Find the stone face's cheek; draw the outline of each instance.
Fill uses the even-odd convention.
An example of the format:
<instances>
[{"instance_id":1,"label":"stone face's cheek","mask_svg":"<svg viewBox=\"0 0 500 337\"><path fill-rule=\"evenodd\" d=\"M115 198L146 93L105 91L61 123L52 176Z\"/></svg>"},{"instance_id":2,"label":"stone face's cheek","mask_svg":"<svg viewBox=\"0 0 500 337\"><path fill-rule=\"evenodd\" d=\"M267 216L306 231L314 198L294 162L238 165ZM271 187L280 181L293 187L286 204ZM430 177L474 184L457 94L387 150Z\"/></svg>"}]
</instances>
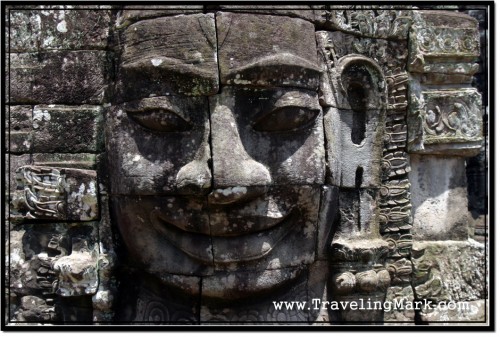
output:
<instances>
[{"instance_id":1,"label":"stone face's cheek","mask_svg":"<svg viewBox=\"0 0 500 337\"><path fill-rule=\"evenodd\" d=\"M111 191L114 194L152 195L159 194L201 194L210 187L211 174L207 163L210 155L208 140L209 134L209 124L206 98L171 97L166 98L146 99L113 107L109 109L107 116L107 140L108 160L110 171ZM181 132L175 129L180 127Z\"/></svg>"},{"instance_id":2,"label":"stone face's cheek","mask_svg":"<svg viewBox=\"0 0 500 337\"><path fill-rule=\"evenodd\" d=\"M133 196L115 196L112 201L114 215L123 240L127 247L130 256L149 272L162 278L167 273L187 275L204 275L211 272L212 252L210 236L201 234L208 232L208 215L205 209L204 202L200 199L196 198L189 200L176 197L143 196L139 197Z\"/></svg>"},{"instance_id":3,"label":"stone face's cheek","mask_svg":"<svg viewBox=\"0 0 500 337\"><path fill-rule=\"evenodd\" d=\"M320 184L324 183L325 167L325 158L322 116L316 93L308 90L286 89L254 89L226 87L218 97L211 102L212 144L214 167L214 180L216 186L289 185L301 185ZM246 165L239 165L245 161ZM260 166L266 169L265 173Z\"/></svg>"}]
</instances>

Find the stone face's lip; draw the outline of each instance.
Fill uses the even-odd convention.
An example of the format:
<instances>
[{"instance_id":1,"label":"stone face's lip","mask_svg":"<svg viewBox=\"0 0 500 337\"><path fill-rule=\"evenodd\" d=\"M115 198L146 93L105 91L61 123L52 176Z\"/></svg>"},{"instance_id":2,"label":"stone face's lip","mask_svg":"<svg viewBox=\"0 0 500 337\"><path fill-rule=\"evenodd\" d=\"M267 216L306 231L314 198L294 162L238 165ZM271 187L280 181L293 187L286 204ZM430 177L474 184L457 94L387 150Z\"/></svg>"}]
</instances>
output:
<instances>
[{"instance_id":1,"label":"stone face's lip","mask_svg":"<svg viewBox=\"0 0 500 337\"><path fill-rule=\"evenodd\" d=\"M185 231L174 224L163 219L156 213L151 213L151 222L161 235L169 241L177 248L189 256L206 264L210 264L214 262L223 264L228 263L246 262L260 259L269 254L274 248L291 230L299 222L295 222L292 216L295 209L293 209L286 215L279 218L267 217L271 221L266 222L267 226L264 230L239 235L225 236L212 236L204 234Z\"/></svg>"}]
</instances>

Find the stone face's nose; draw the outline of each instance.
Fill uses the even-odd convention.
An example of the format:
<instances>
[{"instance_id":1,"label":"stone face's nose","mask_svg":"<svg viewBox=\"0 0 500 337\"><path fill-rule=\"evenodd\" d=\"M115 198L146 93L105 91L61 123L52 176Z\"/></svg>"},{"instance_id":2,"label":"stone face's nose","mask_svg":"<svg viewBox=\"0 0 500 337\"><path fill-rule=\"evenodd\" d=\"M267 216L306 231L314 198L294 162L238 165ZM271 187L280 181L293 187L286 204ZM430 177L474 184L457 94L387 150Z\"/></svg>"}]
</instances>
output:
<instances>
[{"instance_id":1,"label":"stone face's nose","mask_svg":"<svg viewBox=\"0 0 500 337\"><path fill-rule=\"evenodd\" d=\"M216 96L211 101L211 130L214 188L216 189L212 194L212 201L225 204L234 202L264 193L271 182L271 176L268 169L262 164L254 160L245 150L235 116L234 104L220 104L224 97Z\"/></svg>"}]
</instances>

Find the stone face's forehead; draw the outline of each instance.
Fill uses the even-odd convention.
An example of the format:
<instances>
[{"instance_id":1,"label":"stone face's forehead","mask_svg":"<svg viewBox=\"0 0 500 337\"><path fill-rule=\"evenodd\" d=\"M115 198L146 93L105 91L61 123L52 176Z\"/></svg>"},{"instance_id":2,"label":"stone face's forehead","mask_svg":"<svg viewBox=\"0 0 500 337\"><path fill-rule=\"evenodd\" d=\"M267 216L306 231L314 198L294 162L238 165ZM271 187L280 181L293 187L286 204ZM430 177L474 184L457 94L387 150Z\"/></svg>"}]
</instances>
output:
<instances>
[{"instance_id":1,"label":"stone face's forehead","mask_svg":"<svg viewBox=\"0 0 500 337\"><path fill-rule=\"evenodd\" d=\"M124 89L130 88L133 96L138 90L146 94L154 94L158 95L172 92L187 95L210 95L218 92L218 73L216 49L216 36L214 14L196 14L190 15L158 18L140 21L127 27L123 34L124 43L122 52L121 71Z\"/></svg>"},{"instance_id":2,"label":"stone face's forehead","mask_svg":"<svg viewBox=\"0 0 500 337\"><path fill-rule=\"evenodd\" d=\"M219 63L222 84L227 84L257 86L290 86L316 89L318 85L320 69L318 67L314 25L302 19L278 16L249 14L222 13L218 12L217 17L218 51Z\"/></svg>"}]
</instances>

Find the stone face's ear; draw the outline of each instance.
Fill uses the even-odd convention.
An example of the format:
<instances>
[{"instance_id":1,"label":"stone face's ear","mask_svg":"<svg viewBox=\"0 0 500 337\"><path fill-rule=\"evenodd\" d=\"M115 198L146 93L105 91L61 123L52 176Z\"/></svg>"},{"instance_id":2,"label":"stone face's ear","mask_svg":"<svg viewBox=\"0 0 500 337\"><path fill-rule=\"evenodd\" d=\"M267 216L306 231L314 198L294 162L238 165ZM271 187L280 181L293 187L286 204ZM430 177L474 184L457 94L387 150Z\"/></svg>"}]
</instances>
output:
<instances>
[{"instance_id":1,"label":"stone face's ear","mask_svg":"<svg viewBox=\"0 0 500 337\"><path fill-rule=\"evenodd\" d=\"M387 86L383 72L374 60L361 55L351 54L338 59L334 64L327 64L327 75L321 78L327 82L322 84L323 103L326 107L325 116L325 131L330 171L329 181L341 187L379 187L381 180L381 166L387 97ZM328 32L323 34L318 34L319 42L325 52L328 36Z\"/></svg>"}]
</instances>

